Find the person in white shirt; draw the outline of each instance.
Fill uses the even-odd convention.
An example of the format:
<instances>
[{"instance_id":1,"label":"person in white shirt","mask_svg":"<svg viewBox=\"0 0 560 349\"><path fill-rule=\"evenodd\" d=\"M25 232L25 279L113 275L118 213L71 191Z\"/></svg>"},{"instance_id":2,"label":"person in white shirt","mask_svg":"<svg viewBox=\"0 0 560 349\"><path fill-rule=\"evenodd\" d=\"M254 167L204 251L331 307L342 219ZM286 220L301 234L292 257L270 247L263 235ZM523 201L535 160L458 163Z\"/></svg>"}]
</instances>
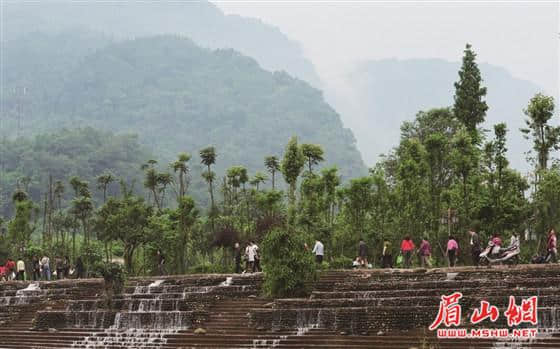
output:
<instances>
[{"instance_id":1,"label":"person in white shirt","mask_svg":"<svg viewBox=\"0 0 560 349\"><path fill-rule=\"evenodd\" d=\"M40 263L43 276L45 280L50 281L51 279L50 259L46 255L41 259Z\"/></svg>"},{"instance_id":2,"label":"person in white shirt","mask_svg":"<svg viewBox=\"0 0 560 349\"><path fill-rule=\"evenodd\" d=\"M257 244L253 241L252 240L251 244L253 252L254 259L253 268L253 272L260 272L261 270L260 265L260 261L259 248Z\"/></svg>"},{"instance_id":3,"label":"person in white shirt","mask_svg":"<svg viewBox=\"0 0 560 349\"><path fill-rule=\"evenodd\" d=\"M316 240L315 243L314 247L312 251L315 255L316 262L319 264L321 264L323 260L324 254L324 245L318 240Z\"/></svg>"},{"instance_id":4,"label":"person in white shirt","mask_svg":"<svg viewBox=\"0 0 560 349\"><path fill-rule=\"evenodd\" d=\"M17 268L16 266L17 272L17 276L15 277L19 280L24 281L25 279L25 263L22 258L20 258L17 263Z\"/></svg>"}]
</instances>

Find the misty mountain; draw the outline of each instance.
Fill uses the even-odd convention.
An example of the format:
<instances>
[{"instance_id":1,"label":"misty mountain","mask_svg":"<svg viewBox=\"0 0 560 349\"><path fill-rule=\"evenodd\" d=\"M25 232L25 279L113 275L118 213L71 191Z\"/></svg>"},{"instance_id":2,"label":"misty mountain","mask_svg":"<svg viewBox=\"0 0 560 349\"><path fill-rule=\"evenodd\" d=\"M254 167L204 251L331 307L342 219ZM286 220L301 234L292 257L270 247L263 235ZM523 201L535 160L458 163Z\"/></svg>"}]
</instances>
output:
<instances>
[{"instance_id":1,"label":"misty mountain","mask_svg":"<svg viewBox=\"0 0 560 349\"><path fill-rule=\"evenodd\" d=\"M458 72L461 62L451 62L439 59L412 59L406 60L387 59L364 62L354 70L339 80L337 84L328 89L328 99L342 115L345 125L353 130L366 163L374 164L380 154L388 152L399 143L401 123L406 120L413 120L418 111L433 108L453 105L454 82L458 80ZM488 136L493 137L492 125L504 121L509 129L508 138L509 158L513 166L524 171L530 166L526 163L524 153L531 149L531 143L523 138L518 129L525 126L523 110L527 105L531 97L542 90L531 82L515 78L506 70L500 67L483 63L479 65L484 80L482 84L488 88L487 101L489 109L484 127L490 130Z\"/></svg>"},{"instance_id":2,"label":"misty mountain","mask_svg":"<svg viewBox=\"0 0 560 349\"><path fill-rule=\"evenodd\" d=\"M117 40L128 39L159 34L176 34L188 37L200 46L210 48L232 48L257 60L264 69L273 71L284 70L291 75L304 80L316 87L320 87L320 82L312 64L304 57L300 45L286 36L277 28L264 23L260 20L233 15L226 15L214 5L206 1L183 2L175 1L135 1L103 2L99 1L79 2L45 1L41 2L2 2L4 13L2 26L4 40L13 40L26 33L35 32L57 33L62 31L87 29L101 32Z\"/></svg>"},{"instance_id":3,"label":"misty mountain","mask_svg":"<svg viewBox=\"0 0 560 349\"><path fill-rule=\"evenodd\" d=\"M351 131L343 127L339 116L324 100L321 92L283 72L272 73L261 68L255 60L230 49L212 50L199 47L188 39L175 36L161 36L114 42L90 33L67 33L58 35L30 34L20 40L4 43L5 63L2 67L4 73L2 136L33 135L49 130L90 126L98 129L138 134L140 142L148 147L159 160L170 161L182 150L195 154L206 145L215 145L218 153L217 170L219 175L227 166L244 165L252 171L263 170L263 158L268 155L280 155L290 137L296 134L301 142L322 144L326 153L326 164L337 165L344 178L364 174L366 170ZM101 42L106 42L102 49L91 50ZM194 156L194 165L198 166L198 157Z\"/></svg>"}]
</instances>

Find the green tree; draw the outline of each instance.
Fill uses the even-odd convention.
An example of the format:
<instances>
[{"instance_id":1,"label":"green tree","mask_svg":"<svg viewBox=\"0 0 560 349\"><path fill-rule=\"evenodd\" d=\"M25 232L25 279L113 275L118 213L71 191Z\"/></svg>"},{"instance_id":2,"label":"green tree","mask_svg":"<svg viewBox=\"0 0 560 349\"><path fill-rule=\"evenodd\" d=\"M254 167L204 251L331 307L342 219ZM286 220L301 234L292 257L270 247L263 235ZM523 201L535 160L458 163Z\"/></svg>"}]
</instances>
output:
<instances>
[{"instance_id":1,"label":"green tree","mask_svg":"<svg viewBox=\"0 0 560 349\"><path fill-rule=\"evenodd\" d=\"M198 217L199 213L192 198L188 196L185 196L180 199L177 210L179 218L178 231L179 229L179 242L178 246L179 264L179 271L183 274L187 269L185 255L189 253L188 247L191 240L192 233L192 229Z\"/></svg>"},{"instance_id":2,"label":"green tree","mask_svg":"<svg viewBox=\"0 0 560 349\"><path fill-rule=\"evenodd\" d=\"M267 156L265 159L265 166L271 175L272 185L272 190L275 190L275 176L276 172L280 171L280 163L277 157L275 156Z\"/></svg>"},{"instance_id":3,"label":"green tree","mask_svg":"<svg viewBox=\"0 0 560 349\"><path fill-rule=\"evenodd\" d=\"M213 188L213 183L215 179L215 174L211 169L211 165L214 165L217 157L215 149L213 146L210 146L205 148L200 151L201 163L208 167L207 169L202 175L206 182L208 183L211 202L211 215L214 216L215 206Z\"/></svg>"},{"instance_id":4,"label":"green tree","mask_svg":"<svg viewBox=\"0 0 560 349\"><path fill-rule=\"evenodd\" d=\"M284 157L282 161L281 168L282 173L286 182L289 186L289 200L290 206L294 207L296 199L295 195L297 183L297 180L302 171L305 164L305 159L301 147L298 146L297 138L292 136L286 147Z\"/></svg>"},{"instance_id":5,"label":"green tree","mask_svg":"<svg viewBox=\"0 0 560 349\"><path fill-rule=\"evenodd\" d=\"M265 183L268 178L265 174L259 171L257 171L252 179L250 180L250 184L254 186L255 186L256 190L259 191L259 186L261 183Z\"/></svg>"},{"instance_id":6,"label":"green tree","mask_svg":"<svg viewBox=\"0 0 560 349\"><path fill-rule=\"evenodd\" d=\"M187 153L180 153L177 160L171 164L171 166L175 173L178 173L178 183L179 187L177 195L178 195L178 200L186 195L187 190L188 186L188 174L190 170L187 162L191 159L191 155Z\"/></svg>"},{"instance_id":7,"label":"green tree","mask_svg":"<svg viewBox=\"0 0 560 349\"><path fill-rule=\"evenodd\" d=\"M157 209L161 209L161 204L159 198L159 190L160 192L159 185L160 183L159 178L159 174L155 166L158 161L151 159L141 166L141 168L144 172L144 187L149 190L152 194L153 201Z\"/></svg>"},{"instance_id":8,"label":"green tree","mask_svg":"<svg viewBox=\"0 0 560 349\"><path fill-rule=\"evenodd\" d=\"M15 206L15 215L8 225L8 236L14 249L18 253L22 253L27 245L28 246L31 240L31 236L36 227L33 221L34 203L27 198L27 196L24 191L18 190L13 194L13 202Z\"/></svg>"},{"instance_id":9,"label":"green tree","mask_svg":"<svg viewBox=\"0 0 560 349\"><path fill-rule=\"evenodd\" d=\"M316 273L315 264L312 258L312 254L308 253L303 247L306 241L302 234L292 234L288 231L284 229L275 229L268 233L262 244L263 255L266 256L264 267L265 277L263 288L268 295L276 297L299 297L307 295L311 284L316 278Z\"/></svg>"},{"instance_id":10,"label":"green tree","mask_svg":"<svg viewBox=\"0 0 560 349\"><path fill-rule=\"evenodd\" d=\"M103 193L103 201L105 204L106 200L106 195L108 187L111 183L115 181L115 177L112 173L108 172L101 174L97 177L98 189L101 189Z\"/></svg>"},{"instance_id":11,"label":"green tree","mask_svg":"<svg viewBox=\"0 0 560 349\"><path fill-rule=\"evenodd\" d=\"M539 93L531 99L527 108L524 112L528 119L525 120L527 127L520 130L524 133L526 139L529 139L529 132L533 139L533 149L536 151L538 160L536 165L537 177L539 179L539 172L547 169L550 152L553 150L558 150L560 145L560 127L551 126L549 122L553 116L555 106L553 98Z\"/></svg>"},{"instance_id":12,"label":"green tree","mask_svg":"<svg viewBox=\"0 0 560 349\"><path fill-rule=\"evenodd\" d=\"M146 204L142 198L130 196L123 198L111 198L99 209L95 223L97 231L102 232L101 235L110 240L117 240L121 242L124 248L124 257L126 269L129 274L133 274L133 255L137 248L147 241L149 235L147 231L148 223L152 213L152 208Z\"/></svg>"},{"instance_id":13,"label":"green tree","mask_svg":"<svg viewBox=\"0 0 560 349\"><path fill-rule=\"evenodd\" d=\"M471 178L475 176L475 172L478 166L478 149L473 144L471 137L466 129L463 129L458 131L452 141L453 149L451 153L451 160L455 174L459 180L461 191L463 210L462 209L463 224L467 224L471 217L470 214L470 191L469 186Z\"/></svg>"},{"instance_id":14,"label":"green tree","mask_svg":"<svg viewBox=\"0 0 560 349\"><path fill-rule=\"evenodd\" d=\"M486 88L481 86L482 82L482 78L476 60L476 55L472 49L470 44L467 44L465 49L461 68L459 71L459 81L455 82L454 111L455 117L465 126L471 137L471 141L475 143L479 141L479 136L477 130L477 125L481 124L484 120L488 109L488 105L484 99L487 92Z\"/></svg>"},{"instance_id":15,"label":"green tree","mask_svg":"<svg viewBox=\"0 0 560 349\"><path fill-rule=\"evenodd\" d=\"M318 145L312 144L301 144L301 148L303 155L306 159L308 165L308 169L311 174L312 172L312 166L315 165L324 160L323 156L324 154L322 147Z\"/></svg>"}]
</instances>

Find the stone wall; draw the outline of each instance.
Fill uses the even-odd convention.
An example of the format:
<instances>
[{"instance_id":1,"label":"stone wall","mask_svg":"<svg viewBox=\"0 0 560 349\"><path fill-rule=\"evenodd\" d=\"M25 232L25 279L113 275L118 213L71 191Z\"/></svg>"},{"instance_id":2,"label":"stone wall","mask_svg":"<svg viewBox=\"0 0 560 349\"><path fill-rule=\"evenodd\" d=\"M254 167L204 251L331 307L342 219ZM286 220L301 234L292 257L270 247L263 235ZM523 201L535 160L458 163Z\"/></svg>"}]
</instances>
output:
<instances>
[{"instance_id":1,"label":"stone wall","mask_svg":"<svg viewBox=\"0 0 560 349\"><path fill-rule=\"evenodd\" d=\"M428 270L366 270L327 272L322 275L311 297L299 299L276 299L270 309L256 309L250 312L250 325L258 329L275 331L293 329L304 332L311 328L322 328L346 334L371 334L404 331L426 330L436 317L442 295L449 295L458 290L464 294L459 303L462 307L462 327L470 327L470 317L474 309L479 307L482 299L499 308L500 316L495 323L488 321L484 322L484 327L508 327L504 314L509 302L509 296L515 296L519 306L522 298L538 296L538 306L539 328L560 328L560 265L549 266L527 266L509 267L440 269Z\"/></svg>"}]
</instances>

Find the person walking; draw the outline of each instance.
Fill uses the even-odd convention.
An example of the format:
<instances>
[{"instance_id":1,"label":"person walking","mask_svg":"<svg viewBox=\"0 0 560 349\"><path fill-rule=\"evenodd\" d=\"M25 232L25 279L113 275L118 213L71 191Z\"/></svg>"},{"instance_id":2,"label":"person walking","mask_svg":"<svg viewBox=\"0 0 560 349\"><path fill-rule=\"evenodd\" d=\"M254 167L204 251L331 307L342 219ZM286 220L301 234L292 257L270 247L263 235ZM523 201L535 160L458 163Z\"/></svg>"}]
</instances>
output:
<instances>
[{"instance_id":1,"label":"person walking","mask_svg":"<svg viewBox=\"0 0 560 349\"><path fill-rule=\"evenodd\" d=\"M449 236L448 242L447 245L447 249L446 254L448 258L448 266L450 267L454 267L458 253L459 247L457 242L454 238L453 236Z\"/></svg>"},{"instance_id":2,"label":"person walking","mask_svg":"<svg viewBox=\"0 0 560 349\"><path fill-rule=\"evenodd\" d=\"M366 267L368 266L368 248L366 244L362 238L359 243L359 249L358 254L360 258L360 262L361 266Z\"/></svg>"},{"instance_id":3,"label":"person walking","mask_svg":"<svg viewBox=\"0 0 560 349\"><path fill-rule=\"evenodd\" d=\"M16 265L14 261L10 258L8 258L6 263L5 265L7 272L7 278L8 280L12 280L16 279Z\"/></svg>"},{"instance_id":4,"label":"person walking","mask_svg":"<svg viewBox=\"0 0 560 349\"><path fill-rule=\"evenodd\" d=\"M414 243L408 235L402 240L401 247L401 252L403 256L404 262L404 268L409 268L411 267L411 263L412 253L414 251L415 247Z\"/></svg>"},{"instance_id":5,"label":"person walking","mask_svg":"<svg viewBox=\"0 0 560 349\"><path fill-rule=\"evenodd\" d=\"M548 262L556 263L557 261L557 240L556 233L554 229L550 229L547 242L547 255L545 259Z\"/></svg>"},{"instance_id":6,"label":"person walking","mask_svg":"<svg viewBox=\"0 0 560 349\"><path fill-rule=\"evenodd\" d=\"M252 272L254 272L255 268L255 250L253 247L253 243L251 240L247 246L246 250L247 256L247 260L248 264L247 271Z\"/></svg>"},{"instance_id":7,"label":"person walking","mask_svg":"<svg viewBox=\"0 0 560 349\"><path fill-rule=\"evenodd\" d=\"M159 276L161 276L165 275L165 258L162 252L158 248L157 252L158 268L158 272Z\"/></svg>"},{"instance_id":8,"label":"person walking","mask_svg":"<svg viewBox=\"0 0 560 349\"><path fill-rule=\"evenodd\" d=\"M75 266L77 277L78 279L86 277L85 276L85 270L83 262L80 256L78 256L76 260L76 264Z\"/></svg>"},{"instance_id":9,"label":"person walking","mask_svg":"<svg viewBox=\"0 0 560 349\"><path fill-rule=\"evenodd\" d=\"M39 281L41 278L41 266L39 260L40 259L36 256L33 256L32 261L32 277L33 281Z\"/></svg>"},{"instance_id":10,"label":"person walking","mask_svg":"<svg viewBox=\"0 0 560 349\"><path fill-rule=\"evenodd\" d=\"M481 244L480 239L477 233L472 229L469 232L470 237L471 255L474 267L475 266L479 266L479 260L480 260L479 256L482 250L481 248Z\"/></svg>"},{"instance_id":11,"label":"person walking","mask_svg":"<svg viewBox=\"0 0 560 349\"><path fill-rule=\"evenodd\" d=\"M62 267L63 275L67 278L71 277L70 276L70 272L69 274L70 268L70 262L68 256L65 256L62 263Z\"/></svg>"},{"instance_id":12,"label":"person walking","mask_svg":"<svg viewBox=\"0 0 560 349\"><path fill-rule=\"evenodd\" d=\"M431 246L426 237L423 237L418 251L420 258L420 263L422 268L426 267L431 268L430 258L431 256Z\"/></svg>"},{"instance_id":13,"label":"person walking","mask_svg":"<svg viewBox=\"0 0 560 349\"><path fill-rule=\"evenodd\" d=\"M234 246L234 257L235 269L235 273L241 273L241 263L242 257L240 245L237 241Z\"/></svg>"},{"instance_id":14,"label":"person walking","mask_svg":"<svg viewBox=\"0 0 560 349\"><path fill-rule=\"evenodd\" d=\"M17 267L16 265L17 273L16 279L19 280L24 281L25 279L25 263L22 258L19 258L18 262L17 260Z\"/></svg>"},{"instance_id":15,"label":"person walking","mask_svg":"<svg viewBox=\"0 0 560 349\"><path fill-rule=\"evenodd\" d=\"M253 272L260 272L261 270L260 263L260 259L259 248L257 244L253 241L251 241L251 243L254 255Z\"/></svg>"},{"instance_id":16,"label":"person walking","mask_svg":"<svg viewBox=\"0 0 560 349\"><path fill-rule=\"evenodd\" d=\"M387 240L385 240L383 244L382 259L382 268L391 268L393 267L392 246L391 242Z\"/></svg>"},{"instance_id":17,"label":"person walking","mask_svg":"<svg viewBox=\"0 0 560 349\"><path fill-rule=\"evenodd\" d=\"M42 259L41 258L40 263L43 279L49 281L51 280L51 273L50 264L50 260L48 256L44 255Z\"/></svg>"},{"instance_id":18,"label":"person walking","mask_svg":"<svg viewBox=\"0 0 560 349\"><path fill-rule=\"evenodd\" d=\"M314 247L312 251L315 255L315 259L317 264L321 265L324 257L324 245L318 240L316 240L315 243Z\"/></svg>"},{"instance_id":19,"label":"person walking","mask_svg":"<svg viewBox=\"0 0 560 349\"><path fill-rule=\"evenodd\" d=\"M55 259L56 277L59 280L64 278L64 274L63 267L62 262L63 264L62 258L61 258L58 256L56 256Z\"/></svg>"}]
</instances>

